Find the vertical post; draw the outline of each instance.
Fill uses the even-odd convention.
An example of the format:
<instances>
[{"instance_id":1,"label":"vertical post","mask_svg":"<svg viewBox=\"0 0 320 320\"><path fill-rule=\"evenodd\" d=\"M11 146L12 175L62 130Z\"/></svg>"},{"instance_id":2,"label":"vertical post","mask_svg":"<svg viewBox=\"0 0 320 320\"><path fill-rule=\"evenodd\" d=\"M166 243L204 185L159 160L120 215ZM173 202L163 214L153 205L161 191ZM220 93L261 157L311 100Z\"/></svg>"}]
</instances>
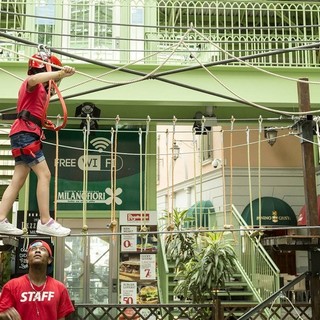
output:
<instances>
[{"instance_id":1,"label":"vertical post","mask_svg":"<svg viewBox=\"0 0 320 320\"><path fill-rule=\"evenodd\" d=\"M218 297L215 297L214 302L214 320L219 320L223 319L223 313L221 301Z\"/></svg>"},{"instance_id":2,"label":"vertical post","mask_svg":"<svg viewBox=\"0 0 320 320\"><path fill-rule=\"evenodd\" d=\"M314 158L313 143L313 119L311 114L306 116L306 119L301 122L302 138L301 144L302 148L302 154L304 177L305 200L306 208L306 226L317 226L318 224L317 194L316 190L315 167ZM310 111L310 104L309 87L308 83L302 82L298 82L298 87L299 109L302 112L306 112ZM318 235L319 231L316 229L308 229L308 235ZM304 80L306 81L309 80L304 78L300 80Z\"/></svg>"},{"instance_id":3,"label":"vertical post","mask_svg":"<svg viewBox=\"0 0 320 320\"><path fill-rule=\"evenodd\" d=\"M311 113L301 122L301 131L302 139L301 143L302 149L303 169L304 179L305 201L306 211L306 226L315 226L319 225L318 218L317 199L314 158L313 143L313 121ZM316 320L320 319L320 276L319 278L320 270L320 256L318 252L314 250L308 250L309 264L309 270L311 271L310 284L311 303L312 313L312 320ZM309 84L305 82L298 82L298 90L299 110L302 112L307 112L311 110L310 103ZM308 235L315 236L319 235L319 229L308 229ZM303 78L301 80L307 81L309 79Z\"/></svg>"}]
</instances>

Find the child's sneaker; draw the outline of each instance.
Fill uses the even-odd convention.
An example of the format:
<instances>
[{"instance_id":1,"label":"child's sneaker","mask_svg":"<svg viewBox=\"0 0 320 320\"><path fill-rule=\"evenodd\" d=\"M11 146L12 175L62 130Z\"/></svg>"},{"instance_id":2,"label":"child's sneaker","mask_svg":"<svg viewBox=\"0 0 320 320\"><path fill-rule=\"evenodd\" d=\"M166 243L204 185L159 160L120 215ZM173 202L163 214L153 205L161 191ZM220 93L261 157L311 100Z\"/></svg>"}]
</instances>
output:
<instances>
[{"instance_id":1,"label":"child's sneaker","mask_svg":"<svg viewBox=\"0 0 320 320\"><path fill-rule=\"evenodd\" d=\"M0 234L4 235L8 235L19 236L23 234L23 232L22 230L17 228L9 222L7 218L3 219L5 220L0 221Z\"/></svg>"},{"instance_id":2,"label":"child's sneaker","mask_svg":"<svg viewBox=\"0 0 320 320\"><path fill-rule=\"evenodd\" d=\"M48 236L64 237L70 235L71 231L71 229L63 227L57 222L54 219L50 218L49 222L45 224L42 224L40 218L37 223L37 228L36 232L39 234L50 235Z\"/></svg>"}]
</instances>

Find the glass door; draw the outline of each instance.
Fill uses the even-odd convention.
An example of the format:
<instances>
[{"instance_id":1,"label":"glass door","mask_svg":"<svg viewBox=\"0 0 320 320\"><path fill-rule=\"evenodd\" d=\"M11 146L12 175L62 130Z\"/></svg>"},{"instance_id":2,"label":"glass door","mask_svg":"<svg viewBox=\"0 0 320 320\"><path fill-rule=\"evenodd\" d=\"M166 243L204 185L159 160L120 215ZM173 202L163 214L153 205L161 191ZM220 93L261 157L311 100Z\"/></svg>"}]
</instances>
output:
<instances>
[{"instance_id":1,"label":"glass door","mask_svg":"<svg viewBox=\"0 0 320 320\"><path fill-rule=\"evenodd\" d=\"M72 228L72 234L78 234L75 236L69 236L63 239L58 239L57 248L54 256L60 258L56 263L55 277L63 281L68 289L71 299L76 303L83 303L104 304L117 302L117 286L114 286L116 277L117 265L114 261L117 261L116 256L116 242L112 234L108 233L106 227L102 230L98 228L91 229L89 226L89 235L82 235L81 231ZM94 220L100 220L100 226L106 225L106 219L102 223L99 218Z\"/></svg>"}]
</instances>

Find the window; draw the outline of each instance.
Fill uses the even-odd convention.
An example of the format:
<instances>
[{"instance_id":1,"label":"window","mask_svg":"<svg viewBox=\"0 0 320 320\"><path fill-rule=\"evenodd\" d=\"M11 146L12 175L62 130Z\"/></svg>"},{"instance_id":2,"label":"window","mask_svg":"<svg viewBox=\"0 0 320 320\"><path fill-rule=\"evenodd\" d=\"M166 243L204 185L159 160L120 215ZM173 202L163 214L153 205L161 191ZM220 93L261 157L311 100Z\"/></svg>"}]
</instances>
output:
<instances>
[{"instance_id":1,"label":"window","mask_svg":"<svg viewBox=\"0 0 320 320\"><path fill-rule=\"evenodd\" d=\"M212 159L213 149L213 135L211 131L208 131L207 134L199 135L199 147L200 153L202 150L202 161L206 161Z\"/></svg>"},{"instance_id":2,"label":"window","mask_svg":"<svg viewBox=\"0 0 320 320\"><path fill-rule=\"evenodd\" d=\"M71 8L71 29L70 48L79 49L88 48L85 56L92 59L107 60L108 49L112 49L113 43L112 36L113 32L112 28L113 18L113 4L107 1L101 2L94 2L86 0L81 2L73 1Z\"/></svg>"}]
</instances>

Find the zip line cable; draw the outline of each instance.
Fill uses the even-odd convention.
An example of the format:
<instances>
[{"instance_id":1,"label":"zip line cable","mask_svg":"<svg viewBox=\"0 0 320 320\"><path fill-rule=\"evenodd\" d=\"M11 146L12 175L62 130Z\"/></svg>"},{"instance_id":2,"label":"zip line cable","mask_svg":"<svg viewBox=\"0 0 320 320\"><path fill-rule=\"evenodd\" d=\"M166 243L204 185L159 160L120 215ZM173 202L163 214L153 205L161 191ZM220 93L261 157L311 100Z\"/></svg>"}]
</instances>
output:
<instances>
[{"instance_id":1,"label":"zip line cable","mask_svg":"<svg viewBox=\"0 0 320 320\"><path fill-rule=\"evenodd\" d=\"M202 89L192 86L180 83L172 80L161 78L159 77L164 75L164 73L155 74L149 77L147 77L145 73L132 70L130 69L124 68L119 71L131 73L142 76L145 76L145 79L155 79L171 84L180 86L184 88L190 89L204 93L217 96L225 99L256 107L263 107L252 103L248 103L248 101L227 96ZM89 61L94 64L102 66L105 66L109 68L116 69L117 67L115 66L77 56L68 53L64 53L59 50L52 48L51 51L64 55L68 56L72 56L77 59L89 62ZM80 94L75 94L64 97L65 99L85 94L120 86L129 83L116 83L108 86L87 91ZM300 115L320 112L320 110L309 112L294 112L289 113L284 111L272 109L264 107L266 111L267 110L275 113L286 114L298 114ZM16 39L17 42L21 41L31 45L36 45L29 41L17 38L10 35L9 38ZM199 68L204 66L206 67L215 65L211 63L209 64L205 64L196 67ZM320 43L315 44L307 46L300 46L305 48L310 46L314 47L320 45ZM267 55L275 54L275 51L264 53L264 56ZM295 51L296 49L289 48L282 50L291 51ZM8 37L9 36L0 32L0 36ZM238 59L244 60L244 58L242 57ZM174 74L175 73L179 70L175 70ZM239 61L236 58L235 61ZM54 98L52 101L56 101Z\"/></svg>"}]
</instances>

